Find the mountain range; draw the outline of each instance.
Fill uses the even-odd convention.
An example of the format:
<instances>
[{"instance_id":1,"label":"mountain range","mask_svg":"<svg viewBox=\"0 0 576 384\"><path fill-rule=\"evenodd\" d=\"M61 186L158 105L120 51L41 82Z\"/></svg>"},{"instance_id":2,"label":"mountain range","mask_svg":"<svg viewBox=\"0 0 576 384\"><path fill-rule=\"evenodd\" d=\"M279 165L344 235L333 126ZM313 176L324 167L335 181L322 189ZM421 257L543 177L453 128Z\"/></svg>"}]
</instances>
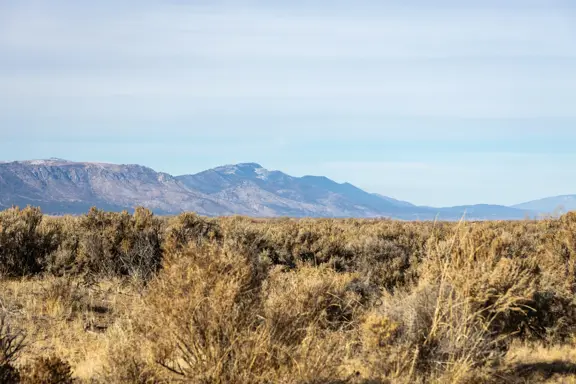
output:
<instances>
[{"instance_id":1,"label":"mountain range","mask_svg":"<svg viewBox=\"0 0 576 384\"><path fill-rule=\"evenodd\" d=\"M544 213L561 213L576 210L576 195L561 195L563 196L549 197L537 200L516 205L512 206L515 208L534 211Z\"/></svg>"},{"instance_id":2,"label":"mountain range","mask_svg":"<svg viewBox=\"0 0 576 384\"><path fill-rule=\"evenodd\" d=\"M322 176L293 177L279 171L270 171L255 163L244 163L218 167L195 174L174 176L139 165L124 165L88 162L76 162L52 158L45 160L17 161L0 163L0 209L16 205L22 206L31 205L40 207L48 214L83 214L92 206L108 210L130 210L137 206L144 206L159 214L175 214L185 211L192 211L209 216L218 216L239 214L257 217L340 217L377 218L384 217L405 220L460 220L463 216L471 220L505 220L535 217L537 213L554 211L560 199L568 209L576 208L576 198L572 196L552 198L526 203L511 207L496 205L476 205L438 208L419 206L379 194L369 193L348 183L338 183Z\"/></svg>"}]
</instances>

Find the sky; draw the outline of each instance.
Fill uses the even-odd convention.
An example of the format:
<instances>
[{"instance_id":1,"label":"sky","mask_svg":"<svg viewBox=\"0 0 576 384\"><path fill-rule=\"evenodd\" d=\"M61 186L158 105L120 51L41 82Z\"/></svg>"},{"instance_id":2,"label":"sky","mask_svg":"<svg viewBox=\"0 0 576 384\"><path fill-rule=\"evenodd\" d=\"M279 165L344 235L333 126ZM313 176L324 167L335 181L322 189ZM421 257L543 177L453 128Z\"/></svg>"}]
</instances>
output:
<instances>
[{"instance_id":1,"label":"sky","mask_svg":"<svg viewBox=\"0 0 576 384\"><path fill-rule=\"evenodd\" d=\"M193 173L224 164L252 162L296 176L321 175L416 204L442 206L478 203L513 204L548 196L576 193L576 2L556 0L405 0L391 1L381 0L155 1L147 0L55 1L0 0L0 161L57 157L72 160L139 164L176 175Z\"/></svg>"}]
</instances>

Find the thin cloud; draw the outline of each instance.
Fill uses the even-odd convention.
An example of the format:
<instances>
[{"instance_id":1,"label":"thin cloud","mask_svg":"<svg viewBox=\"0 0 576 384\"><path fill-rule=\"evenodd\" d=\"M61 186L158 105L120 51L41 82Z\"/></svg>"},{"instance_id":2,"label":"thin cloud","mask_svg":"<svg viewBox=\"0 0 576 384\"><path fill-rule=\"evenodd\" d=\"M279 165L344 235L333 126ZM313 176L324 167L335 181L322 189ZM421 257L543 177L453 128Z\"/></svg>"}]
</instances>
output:
<instances>
[{"instance_id":1,"label":"thin cloud","mask_svg":"<svg viewBox=\"0 0 576 384\"><path fill-rule=\"evenodd\" d=\"M574 160L544 155L569 151L571 142L576 142L576 36L573 3L565 1L502 1L408 0L404 2L363 0L353 1L252 1L226 2L202 0L186 5L179 1L102 1L86 3L61 0L50 1L0 1L0 136L11 143L2 153L5 158L37 158L39 153L79 159L105 152L106 161L138 162L177 174L243 158L282 170L325 175L416 202L443 205L468 201L511 201L520 190L538 194L576 188L574 182L558 175L571 175ZM532 187L531 175L547 170L559 180Z\"/></svg>"},{"instance_id":2,"label":"thin cloud","mask_svg":"<svg viewBox=\"0 0 576 384\"><path fill-rule=\"evenodd\" d=\"M390 161L385 162L380 161L376 162L327 162L320 165L323 167L336 170L355 171L366 171L371 172L378 171L376 172L394 170L429 170L434 168L433 164L421 162L412 162Z\"/></svg>"}]
</instances>

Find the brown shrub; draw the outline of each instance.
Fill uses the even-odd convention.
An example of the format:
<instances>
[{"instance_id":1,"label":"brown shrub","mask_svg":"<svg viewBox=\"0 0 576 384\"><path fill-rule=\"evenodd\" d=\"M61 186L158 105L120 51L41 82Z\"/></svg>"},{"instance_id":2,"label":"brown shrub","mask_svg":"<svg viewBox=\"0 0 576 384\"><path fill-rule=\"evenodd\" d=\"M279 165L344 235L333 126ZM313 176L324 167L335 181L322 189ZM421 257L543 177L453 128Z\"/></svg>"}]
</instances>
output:
<instances>
[{"instance_id":1,"label":"brown shrub","mask_svg":"<svg viewBox=\"0 0 576 384\"><path fill-rule=\"evenodd\" d=\"M80 226L81 218L69 216L54 218L45 218L44 222L49 226L57 227L59 235L57 245L51 253L47 255L44 265L45 271L55 275L60 275L73 274L78 272L77 258L79 253L83 230Z\"/></svg>"},{"instance_id":2,"label":"brown shrub","mask_svg":"<svg viewBox=\"0 0 576 384\"><path fill-rule=\"evenodd\" d=\"M148 360L140 353L144 346L136 342L140 338L136 335L129 335L130 339L126 339L126 329L114 332L111 335L116 336L122 334L121 338L115 339L106 352L106 364L102 373L98 377L101 383L105 383L116 382L130 384L153 384L167 382L158 378L159 374L154 360Z\"/></svg>"},{"instance_id":3,"label":"brown shrub","mask_svg":"<svg viewBox=\"0 0 576 384\"><path fill-rule=\"evenodd\" d=\"M41 272L44 261L47 255L57 248L58 244L58 228L54 226L41 227L43 216L39 208L28 207L24 209L20 209L17 207L0 212L0 274L11 276L21 276Z\"/></svg>"},{"instance_id":4,"label":"brown shrub","mask_svg":"<svg viewBox=\"0 0 576 384\"><path fill-rule=\"evenodd\" d=\"M0 382L6 384L18 384L20 381L20 375L19 371L10 364L0 364Z\"/></svg>"},{"instance_id":5,"label":"brown shrub","mask_svg":"<svg viewBox=\"0 0 576 384\"><path fill-rule=\"evenodd\" d=\"M272 331L274 340L288 344L297 345L306 337L308 327L312 324L322 330L344 331L352 328L356 313L359 309L359 298L353 291L349 290L350 282L357 276L338 273L331 269L324 267L303 266L294 271L284 271L276 267L267 280L265 286L263 309L263 315Z\"/></svg>"},{"instance_id":6,"label":"brown shrub","mask_svg":"<svg viewBox=\"0 0 576 384\"><path fill-rule=\"evenodd\" d=\"M75 316L84 312L89 306L87 299L88 294L87 289L81 282L65 277L54 278L46 277L40 282L40 289L37 295L41 302L44 311L53 317L61 317L67 319L71 319Z\"/></svg>"},{"instance_id":7,"label":"brown shrub","mask_svg":"<svg viewBox=\"0 0 576 384\"><path fill-rule=\"evenodd\" d=\"M0 266L11 276L47 271L63 278L38 277L42 289L34 293L55 322L76 320L74 314L87 312L86 293L76 273L98 280L106 276L137 277L115 280L137 292L122 309L112 300L106 303L114 314L98 313L110 328L102 335L109 345L102 360L107 364L100 378L102 382L156 383L177 381L207 383L230 382L262 383L459 382L497 381L494 371L513 340L524 341L539 340L549 344L569 341L576 332L576 213L542 221L453 223L402 223L389 220L317 220L305 219L257 220L240 217L209 219L191 213L168 219L155 218L149 210L137 209L134 215L93 210L83 217L45 218L35 209L0 213ZM0 372L17 377L13 358ZM21 313L19 306L9 305L10 312Z\"/></svg>"},{"instance_id":8,"label":"brown shrub","mask_svg":"<svg viewBox=\"0 0 576 384\"><path fill-rule=\"evenodd\" d=\"M106 276L135 276L146 280L150 279L160 266L162 255L161 245L162 235L162 221L154 217L151 211L143 208L137 208L132 216L128 212L116 213L109 213L93 209L79 220L80 236L79 245L73 268L76 273L87 273Z\"/></svg>"},{"instance_id":9,"label":"brown shrub","mask_svg":"<svg viewBox=\"0 0 576 384\"><path fill-rule=\"evenodd\" d=\"M0 318L0 382L10 384L19 382L20 376L19 372L14 366L16 361L24 346L25 334L20 330L14 328L9 322L6 316L2 315Z\"/></svg>"},{"instance_id":10,"label":"brown shrub","mask_svg":"<svg viewBox=\"0 0 576 384\"><path fill-rule=\"evenodd\" d=\"M146 321L137 322L135 334L145 338L150 346L151 360L163 367L163 375L167 380L180 378L199 383L234 382L253 383L276 382L308 382L313 379L335 376L339 351L345 345L334 324L348 320L337 315L336 306L344 313L343 301L330 296L335 293L344 291L346 279L333 274L333 283L321 281L322 272L309 285L310 289L303 289L294 303L287 300L286 293L275 290L274 286L263 286L268 274L268 265L256 255L241 250L213 244L192 245L184 251L166 256L165 266L157 279L150 284L143 311L137 315ZM302 276L275 277L274 281L284 281L286 287L313 275L312 271L304 271ZM297 320L293 327L286 324L283 315ZM300 307L292 306L299 301ZM319 295L325 298L318 301Z\"/></svg>"},{"instance_id":11,"label":"brown shrub","mask_svg":"<svg viewBox=\"0 0 576 384\"><path fill-rule=\"evenodd\" d=\"M23 368L21 374L20 383L25 384L35 384L39 383L48 384L69 384L73 383L70 365L66 362L55 356L50 357L43 357L39 358L32 363Z\"/></svg>"},{"instance_id":12,"label":"brown shrub","mask_svg":"<svg viewBox=\"0 0 576 384\"><path fill-rule=\"evenodd\" d=\"M166 230L165 241L165 248L172 252L180 250L186 247L189 243L193 242L199 244L204 241L221 240L221 231L219 226L216 222L206 218L203 218L193 213L183 213L171 219Z\"/></svg>"}]
</instances>

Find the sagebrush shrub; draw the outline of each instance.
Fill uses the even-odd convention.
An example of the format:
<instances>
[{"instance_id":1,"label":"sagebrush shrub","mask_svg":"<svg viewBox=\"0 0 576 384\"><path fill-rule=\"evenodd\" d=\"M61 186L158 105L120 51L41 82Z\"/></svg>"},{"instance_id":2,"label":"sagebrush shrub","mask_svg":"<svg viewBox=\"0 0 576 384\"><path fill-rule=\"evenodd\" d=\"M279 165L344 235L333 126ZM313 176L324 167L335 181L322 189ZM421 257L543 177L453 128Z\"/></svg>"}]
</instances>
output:
<instances>
[{"instance_id":1,"label":"sagebrush shrub","mask_svg":"<svg viewBox=\"0 0 576 384\"><path fill-rule=\"evenodd\" d=\"M73 382L71 370L71 366L66 362L55 356L49 357L40 357L33 362L22 369L20 381L21 384L36 384L40 383L45 384L72 384Z\"/></svg>"},{"instance_id":2,"label":"sagebrush shrub","mask_svg":"<svg viewBox=\"0 0 576 384\"><path fill-rule=\"evenodd\" d=\"M14 384L18 383L20 379L20 374L15 367L16 360L24 347L25 336L24 332L12 326L5 314L0 316L0 383Z\"/></svg>"},{"instance_id":3,"label":"sagebrush shrub","mask_svg":"<svg viewBox=\"0 0 576 384\"><path fill-rule=\"evenodd\" d=\"M188 212L172 218L157 218L149 210L138 208L133 214L104 212L94 209L81 217L45 218L38 209L13 209L0 213L0 270L7 277L46 273L33 279L35 309L55 321L66 321L68 327L85 314L105 318L109 313L92 313L92 304L110 293L103 283L113 281L134 291L127 306L114 307L116 298L105 305L115 314L104 337L108 345L102 359L105 365L94 378L103 382L157 383L164 382L321 383L498 382L498 368L512 341L553 343L570 341L576 330L576 213L554 219L514 222L412 223L383 220L289 219L261 220L242 217L206 218ZM16 335L14 352L0 362L0 382L24 379L32 366L17 371L20 335L12 329L5 334ZM66 376L66 363L44 359L35 369L40 382L55 371ZM24 316L16 306L6 306L9 313ZM47 274L63 275L56 280Z\"/></svg>"},{"instance_id":4,"label":"sagebrush shrub","mask_svg":"<svg viewBox=\"0 0 576 384\"><path fill-rule=\"evenodd\" d=\"M268 382L305 382L334 376L345 345L339 332L349 324L352 303L346 297L346 286L350 278L331 271L303 271L300 277L297 271L283 276L281 272L271 279L272 284L266 286L271 264L248 250L214 243L198 245L191 242L187 248L165 256L164 266L157 279L151 282L144 300L145 309L136 325L136 334L150 345L151 361L157 362L166 380L179 378L193 382L206 383L223 382L263 383ZM300 286L300 282L309 284L307 289ZM280 287L291 288L284 292Z\"/></svg>"},{"instance_id":5,"label":"sagebrush shrub","mask_svg":"<svg viewBox=\"0 0 576 384\"><path fill-rule=\"evenodd\" d=\"M0 273L10 276L20 276L37 273L42 271L45 258L58 247L58 232L57 226L41 228L43 216L39 208L28 207L24 209L15 207L10 209L0 212Z\"/></svg>"},{"instance_id":6,"label":"sagebrush shrub","mask_svg":"<svg viewBox=\"0 0 576 384\"><path fill-rule=\"evenodd\" d=\"M92 208L89 213L81 218L79 222L80 234L78 253L75 260L75 272L109 276L137 276L147 280L155 273L160 266L162 255L162 221L154 216L151 211L143 208L137 208L132 216L127 212L117 213L105 212Z\"/></svg>"}]
</instances>

